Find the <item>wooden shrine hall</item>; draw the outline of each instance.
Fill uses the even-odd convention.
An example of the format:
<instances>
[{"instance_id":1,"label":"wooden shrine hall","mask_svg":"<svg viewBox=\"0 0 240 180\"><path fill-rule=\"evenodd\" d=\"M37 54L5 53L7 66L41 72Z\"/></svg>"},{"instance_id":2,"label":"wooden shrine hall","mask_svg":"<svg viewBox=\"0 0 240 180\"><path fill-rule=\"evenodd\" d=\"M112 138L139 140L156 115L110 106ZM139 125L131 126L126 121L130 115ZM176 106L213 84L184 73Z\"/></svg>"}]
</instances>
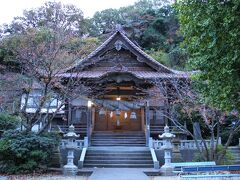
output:
<instances>
[{"instance_id":1,"label":"wooden shrine hall","mask_svg":"<svg viewBox=\"0 0 240 180\"><path fill-rule=\"evenodd\" d=\"M185 72L175 71L161 64L141 50L139 46L131 41L122 27L118 25L110 37L86 58L70 69L62 75L67 78L72 77L80 81L86 87L87 91L83 98L79 99L72 99L68 106L68 125L72 124L79 129L79 133L85 132L91 142L91 135L98 132L120 133L122 132L134 134L143 133L147 142L149 137L155 134L159 135L163 130L163 126L168 122L163 113L168 110L164 103L168 100L162 91L156 85L159 80L167 82L170 79L187 79L188 77Z\"/></svg>"},{"instance_id":2,"label":"wooden shrine hall","mask_svg":"<svg viewBox=\"0 0 240 180\"><path fill-rule=\"evenodd\" d=\"M129 39L126 32L118 25L110 37L86 58L60 75L64 78L71 79L77 82L75 87L80 89L81 98L76 98L70 99L66 107L67 121L63 121L65 124L65 131L67 131L67 127L72 124L75 126L75 131L87 143L87 147L82 150L80 158L78 162L79 167L93 168L98 167L112 167L119 168L123 167L146 168L158 168L159 164L154 151L150 146L151 138L155 138L163 132L166 123L171 127L171 122L166 119L164 114L169 111L169 102L173 92L163 87L171 87L171 80L183 81L188 80L188 73L173 70L161 64L142 51L140 47ZM178 137L184 139L187 135L180 131ZM64 124L60 124L62 128Z\"/></svg>"}]
</instances>

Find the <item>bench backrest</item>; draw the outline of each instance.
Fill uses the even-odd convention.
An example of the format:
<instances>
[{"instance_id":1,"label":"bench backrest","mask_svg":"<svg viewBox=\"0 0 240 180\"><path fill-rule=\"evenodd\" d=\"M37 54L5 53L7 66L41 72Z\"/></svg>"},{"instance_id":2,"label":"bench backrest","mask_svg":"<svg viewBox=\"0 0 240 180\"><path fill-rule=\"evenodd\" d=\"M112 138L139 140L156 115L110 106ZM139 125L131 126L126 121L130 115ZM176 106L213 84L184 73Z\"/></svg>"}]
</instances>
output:
<instances>
[{"instance_id":1,"label":"bench backrest","mask_svg":"<svg viewBox=\"0 0 240 180\"><path fill-rule=\"evenodd\" d=\"M175 167L179 167L182 166L180 167L187 166L207 166L212 165L212 166L217 164L213 161L207 161L205 162L182 162L176 163L172 163L170 164Z\"/></svg>"},{"instance_id":2,"label":"bench backrest","mask_svg":"<svg viewBox=\"0 0 240 180\"><path fill-rule=\"evenodd\" d=\"M182 167L182 171L185 172L189 172L187 173L194 172L202 172L217 171L236 171L240 170L240 165L219 165L215 166L206 166L190 167Z\"/></svg>"},{"instance_id":3,"label":"bench backrest","mask_svg":"<svg viewBox=\"0 0 240 180\"><path fill-rule=\"evenodd\" d=\"M175 163L171 163L171 164L174 168L175 171L181 171L182 167L191 167L206 166L212 166L217 164L213 161L207 161L205 162L185 162Z\"/></svg>"}]
</instances>

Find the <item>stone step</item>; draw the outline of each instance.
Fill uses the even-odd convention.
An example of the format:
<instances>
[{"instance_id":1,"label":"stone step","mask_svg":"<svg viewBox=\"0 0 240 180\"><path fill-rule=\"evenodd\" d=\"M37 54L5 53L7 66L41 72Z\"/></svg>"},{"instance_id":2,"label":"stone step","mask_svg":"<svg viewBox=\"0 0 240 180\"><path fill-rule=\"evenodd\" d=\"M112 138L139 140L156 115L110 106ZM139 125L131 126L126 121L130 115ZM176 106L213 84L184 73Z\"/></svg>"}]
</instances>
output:
<instances>
[{"instance_id":1,"label":"stone step","mask_svg":"<svg viewBox=\"0 0 240 180\"><path fill-rule=\"evenodd\" d=\"M142 131L93 131L93 134L136 134L134 135L140 134L144 134L144 132Z\"/></svg>"},{"instance_id":2,"label":"stone step","mask_svg":"<svg viewBox=\"0 0 240 180\"><path fill-rule=\"evenodd\" d=\"M89 158L94 159L92 158L99 159L123 159L121 158L128 159L150 159L152 158L151 155L145 154L141 155L137 155L123 154L110 154L102 155L104 154L96 155L92 154L88 154L87 153L86 158Z\"/></svg>"},{"instance_id":3,"label":"stone step","mask_svg":"<svg viewBox=\"0 0 240 180\"><path fill-rule=\"evenodd\" d=\"M151 160L125 160L119 159L121 160L117 159L119 160L107 160L109 159L101 160L90 160L88 159L84 161L84 163L89 164L148 164L152 165L153 163L153 161Z\"/></svg>"},{"instance_id":4,"label":"stone step","mask_svg":"<svg viewBox=\"0 0 240 180\"><path fill-rule=\"evenodd\" d=\"M111 133L113 132L96 133L96 132L92 134L91 145L88 149L86 155L84 163L84 167L90 168L99 167L103 167L126 168L153 168L153 163L150 151L146 146L146 140L144 135L142 132L126 133Z\"/></svg>"},{"instance_id":5,"label":"stone step","mask_svg":"<svg viewBox=\"0 0 240 180\"><path fill-rule=\"evenodd\" d=\"M93 144L95 145L91 145L97 147L97 146L101 147L102 146L122 146L126 147L124 146L135 147L143 147L147 145L144 144Z\"/></svg>"},{"instance_id":6,"label":"stone step","mask_svg":"<svg viewBox=\"0 0 240 180\"><path fill-rule=\"evenodd\" d=\"M121 147L123 146L117 147L110 147L112 148L101 146L103 147L94 147L90 146L88 149L88 153L90 151L95 151L95 150L99 151L102 150L100 151L113 152L149 152L149 148L147 147L130 147L132 148L126 147Z\"/></svg>"},{"instance_id":7,"label":"stone step","mask_svg":"<svg viewBox=\"0 0 240 180\"><path fill-rule=\"evenodd\" d=\"M117 132L94 132L92 135L91 144L94 146L100 146L98 145L107 146L111 145L116 146L117 144L121 144L119 145L123 146L130 144L128 145L130 146L134 145L133 144L138 146L139 145L146 144L146 140L143 132L121 132L123 133Z\"/></svg>"},{"instance_id":8,"label":"stone step","mask_svg":"<svg viewBox=\"0 0 240 180\"><path fill-rule=\"evenodd\" d=\"M144 139L134 139L136 140L132 139L128 139L124 138L126 139L98 139L100 140L93 139L90 141L95 142L123 142L121 141L128 142L138 142L138 141L142 142L146 142L146 140Z\"/></svg>"},{"instance_id":9,"label":"stone step","mask_svg":"<svg viewBox=\"0 0 240 180\"><path fill-rule=\"evenodd\" d=\"M122 139L120 138L133 139L143 139L141 138L145 139L145 136L98 136L92 135L92 138L95 139L116 139L114 138L118 139L116 138Z\"/></svg>"},{"instance_id":10,"label":"stone step","mask_svg":"<svg viewBox=\"0 0 240 180\"><path fill-rule=\"evenodd\" d=\"M118 140L114 141L114 140L109 141L103 140L99 141L91 141L91 144L96 144L94 143L98 144L101 143L105 144L109 144L114 143L114 144L118 143L133 144L142 144L142 143L146 144L146 141L142 141L144 140L140 141L141 140L136 141L120 140L122 141Z\"/></svg>"},{"instance_id":11,"label":"stone step","mask_svg":"<svg viewBox=\"0 0 240 180\"><path fill-rule=\"evenodd\" d=\"M139 139L133 138L109 138L105 139L99 138L100 139L93 138L90 140L95 141L146 141L145 138L137 138Z\"/></svg>"},{"instance_id":12,"label":"stone step","mask_svg":"<svg viewBox=\"0 0 240 180\"><path fill-rule=\"evenodd\" d=\"M106 160L104 159L113 160L120 160L118 159L125 160L130 160L128 159L133 160L139 160L141 157L141 160L152 160L152 157L151 156L147 156L143 157L145 156L142 156L138 157L140 156L135 156L130 158L130 157L114 156L103 156L105 157L101 156L87 156L85 157L89 160L97 160L95 159L100 160Z\"/></svg>"},{"instance_id":13,"label":"stone step","mask_svg":"<svg viewBox=\"0 0 240 180\"><path fill-rule=\"evenodd\" d=\"M144 143L140 143L136 144L130 143L94 143L90 145L94 147L99 146L100 147L104 146L108 147L106 146L119 146L120 148L120 146L124 147L128 146L126 147L144 147L147 145Z\"/></svg>"},{"instance_id":14,"label":"stone step","mask_svg":"<svg viewBox=\"0 0 240 180\"><path fill-rule=\"evenodd\" d=\"M104 138L100 137L102 138L98 137L100 138L92 137L91 139L92 141L107 140L111 140L109 141L114 140L128 140L132 141L139 140L145 140L145 138L141 137L136 138L134 137L128 137L130 138L122 137L112 137Z\"/></svg>"},{"instance_id":15,"label":"stone step","mask_svg":"<svg viewBox=\"0 0 240 180\"><path fill-rule=\"evenodd\" d=\"M145 135L143 133L139 134L121 134L113 133L109 134L111 133L107 134L94 134L94 133L91 135L100 137L109 136L113 136L118 137L119 136L134 137L141 137Z\"/></svg>"},{"instance_id":16,"label":"stone step","mask_svg":"<svg viewBox=\"0 0 240 180\"><path fill-rule=\"evenodd\" d=\"M96 153L104 155L108 154L112 155L116 155L120 154L125 155L143 155L150 154L150 152L148 151L135 151L137 152L131 151L122 151L118 150L120 151L114 150L115 151L108 150L110 151L106 150L89 150L88 149L87 154L96 154Z\"/></svg>"},{"instance_id":17,"label":"stone step","mask_svg":"<svg viewBox=\"0 0 240 180\"><path fill-rule=\"evenodd\" d=\"M109 135L105 134L101 134L97 135L96 134L92 134L92 136L97 137L145 137L145 135L143 134L107 134Z\"/></svg>"},{"instance_id":18,"label":"stone step","mask_svg":"<svg viewBox=\"0 0 240 180\"><path fill-rule=\"evenodd\" d=\"M84 167L88 168L92 168L96 167L101 168L153 168L153 164L149 165L151 164L92 164L84 163Z\"/></svg>"}]
</instances>

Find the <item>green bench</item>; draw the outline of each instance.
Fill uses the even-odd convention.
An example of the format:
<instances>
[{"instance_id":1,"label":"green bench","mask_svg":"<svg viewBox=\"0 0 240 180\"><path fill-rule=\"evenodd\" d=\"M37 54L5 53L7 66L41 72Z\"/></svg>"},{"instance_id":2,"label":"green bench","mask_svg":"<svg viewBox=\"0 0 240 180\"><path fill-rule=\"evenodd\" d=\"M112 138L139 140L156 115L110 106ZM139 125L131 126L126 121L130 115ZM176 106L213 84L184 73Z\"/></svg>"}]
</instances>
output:
<instances>
[{"instance_id":1,"label":"green bench","mask_svg":"<svg viewBox=\"0 0 240 180\"><path fill-rule=\"evenodd\" d=\"M184 167L191 167L206 166L213 166L217 164L213 161L207 161L205 162L187 162L171 163L171 164L174 168L174 173L179 174L183 172L182 169Z\"/></svg>"},{"instance_id":2,"label":"green bench","mask_svg":"<svg viewBox=\"0 0 240 180\"><path fill-rule=\"evenodd\" d=\"M185 173L190 173L187 175L181 175L181 179L187 179L185 180L192 179L210 178L233 178L235 177L240 179L240 174L199 174L191 174L194 173L204 172L208 173L211 172L215 172L215 173L219 171L240 171L240 165L216 165L214 166L207 166L189 167L182 167L182 172Z\"/></svg>"},{"instance_id":3,"label":"green bench","mask_svg":"<svg viewBox=\"0 0 240 180\"><path fill-rule=\"evenodd\" d=\"M240 176L240 174L211 174L213 175L209 174L205 174L207 175L184 175L180 176L180 179L185 180L194 180L196 179L207 178L205 179L210 178L235 178L233 177L239 178Z\"/></svg>"}]
</instances>

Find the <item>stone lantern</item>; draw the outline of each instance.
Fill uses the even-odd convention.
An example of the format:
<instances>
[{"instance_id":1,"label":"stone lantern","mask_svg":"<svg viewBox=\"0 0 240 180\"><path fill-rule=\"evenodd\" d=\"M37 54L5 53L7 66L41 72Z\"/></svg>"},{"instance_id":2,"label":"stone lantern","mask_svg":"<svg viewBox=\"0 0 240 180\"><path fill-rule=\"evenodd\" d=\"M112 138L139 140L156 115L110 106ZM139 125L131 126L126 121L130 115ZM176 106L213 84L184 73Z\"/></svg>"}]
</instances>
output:
<instances>
[{"instance_id":1,"label":"stone lantern","mask_svg":"<svg viewBox=\"0 0 240 180\"><path fill-rule=\"evenodd\" d=\"M63 136L67 139L67 143L66 148L68 153L67 154L67 164L63 167L63 171L64 175L71 175L73 176L77 174L77 169L78 169L76 165L74 165L74 150L76 147L75 139L80 136L75 133L75 129L73 125L72 124L69 128L69 129L68 133Z\"/></svg>"},{"instance_id":2,"label":"stone lantern","mask_svg":"<svg viewBox=\"0 0 240 180\"><path fill-rule=\"evenodd\" d=\"M116 123L116 128L119 129L121 128L120 122L120 118L121 112L118 108L116 111L117 122Z\"/></svg>"},{"instance_id":3,"label":"stone lantern","mask_svg":"<svg viewBox=\"0 0 240 180\"><path fill-rule=\"evenodd\" d=\"M175 137L175 135L171 133L170 134L169 127L166 125L164 128L164 133L161 135L159 135L159 138L163 139L164 158L165 162L163 166L160 169L160 171L164 174L162 175L168 176L173 175L173 168L171 164L172 152L172 148L173 148L171 140Z\"/></svg>"}]
</instances>

